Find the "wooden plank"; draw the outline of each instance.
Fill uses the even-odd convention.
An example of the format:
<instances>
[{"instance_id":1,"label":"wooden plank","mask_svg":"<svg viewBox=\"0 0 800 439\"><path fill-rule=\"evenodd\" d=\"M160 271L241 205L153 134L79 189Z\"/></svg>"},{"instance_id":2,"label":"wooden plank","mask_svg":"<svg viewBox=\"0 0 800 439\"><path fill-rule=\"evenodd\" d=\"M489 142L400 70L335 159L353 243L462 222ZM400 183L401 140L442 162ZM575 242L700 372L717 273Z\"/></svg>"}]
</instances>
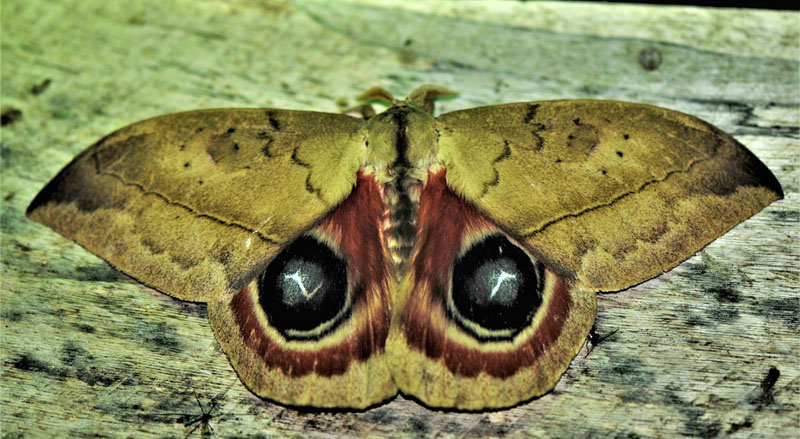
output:
<instances>
[{"instance_id":1,"label":"wooden plank","mask_svg":"<svg viewBox=\"0 0 800 439\"><path fill-rule=\"evenodd\" d=\"M781 12L601 4L476 2L433 3L366 0L347 2L163 2L43 1L5 1L2 6L2 112L10 118L19 109L21 118L2 127L2 196L0 297L2 381L0 420L3 437L183 437L192 430L183 423L201 412L194 395L207 407L215 396L221 404L212 420L217 437L369 437L450 438L473 437L797 437L800 420L798 257L800 123L797 12ZM76 245L24 217L24 209L43 184L84 147L114 129L146 117L193 108L252 106L339 111L370 85L381 85L402 96L423 82L454 88L463 94L445 104L443 110L514 101L556 98L605 98L651 103L694 114L735 135L773 170L784 187L787 197L732 230L675 270L629 290L599 297L598 333L609 336L590 352L582 352L551 394L509 410L487 413L434 412L402 397L366 412L316 412L282 407L253 397L241 384L212 336L202 305L179 302L137 284ZM644 50L660 54L661 63L651 71L639 61Z\"/></svg>"}]
</instances>

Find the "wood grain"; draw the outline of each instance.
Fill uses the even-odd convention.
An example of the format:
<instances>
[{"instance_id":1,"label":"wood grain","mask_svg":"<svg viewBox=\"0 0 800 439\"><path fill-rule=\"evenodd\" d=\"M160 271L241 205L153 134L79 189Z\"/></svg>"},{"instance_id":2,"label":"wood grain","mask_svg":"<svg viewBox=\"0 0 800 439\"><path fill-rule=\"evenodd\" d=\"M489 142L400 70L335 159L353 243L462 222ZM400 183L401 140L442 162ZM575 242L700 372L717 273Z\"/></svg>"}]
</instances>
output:
<instances>
[{"instance_id":1,"label":"wood grain","mask_svg":"<svg viewBox=\"0 0 800 439\"><path fill-rule=\"evenodd\" d=\"M187 3L145 1L128 4L94 1L11 1L2 3L2 114L2 266L0 292L2 383L0 415L3 437L184 437L186 416L201 413L194 395L206 406L214 396L221 402L211 421L217 437L398 437L421 438L505 437L796 437L800 414L798 261L800 96L798 92L797 13L597 4L590 15L575 12L575 6L550 3L505 4L468 2L459 7L405 5L398 2L229 2L211 1ZM24 218L24 209L38 190L79 151L113 129L151 116L189 109L244 106L336 111L355 103L352 98L372 85L381 85L401 97L421 83L434 83L463 93L439 111L524 100L587 98L629 100L667 107L698 116L725 130L753 151L778 176L787 196L734 229L667 274L623 292L598 297L598 335L608 337L578 357L552 393L511 410L473 414L431 411L403 397L365 412L304 412L256 399L241 384L213 338L203 307L178 301L134 283L71 242ZM654 70L646 70L638 61L644 49L660 51L663 62Z\"/></svg>"}]
</instances>

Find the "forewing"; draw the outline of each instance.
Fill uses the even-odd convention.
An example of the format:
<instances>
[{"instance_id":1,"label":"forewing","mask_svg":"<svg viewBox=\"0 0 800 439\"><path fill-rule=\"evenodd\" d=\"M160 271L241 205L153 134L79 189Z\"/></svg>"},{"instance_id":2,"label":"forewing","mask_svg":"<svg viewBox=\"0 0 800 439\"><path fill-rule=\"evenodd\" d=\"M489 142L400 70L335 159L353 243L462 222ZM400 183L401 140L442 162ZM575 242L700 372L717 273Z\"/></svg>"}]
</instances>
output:
<instances>
[{"instance_id":1,"label":"forewing","mask_svg":"<svg viewBox=\"0 0 800 439\"><path fill-rule=\"evenodd\" d=\"M148 285L183 300L210 301L239 290L257 275L280 248L310 227L347 196L354 186L365 148L360 132L361 121L348 116L322 113L259 109L227 109L188 112L161 116L127 126L101 139L66 166L33 200L26 214L108 261L114 267Z\"/></svg>"},{"instance_id":2,"label":"forewing","mask_svg":"<svg viewBox=\"0 0 800 439\"><path fill-rule=\"evenodd\" d=\"M608 101L575 100L509 104L470 109L441 115L438 120L440 135L440 159L447 169L447 184L512 235L525 242L536 256L576 285L589 290L617 291L667 271L743 220L783 196L778 180L756 157L732 137L705 122L683 113L646 105Z\"/></svg>"}]
</instances>

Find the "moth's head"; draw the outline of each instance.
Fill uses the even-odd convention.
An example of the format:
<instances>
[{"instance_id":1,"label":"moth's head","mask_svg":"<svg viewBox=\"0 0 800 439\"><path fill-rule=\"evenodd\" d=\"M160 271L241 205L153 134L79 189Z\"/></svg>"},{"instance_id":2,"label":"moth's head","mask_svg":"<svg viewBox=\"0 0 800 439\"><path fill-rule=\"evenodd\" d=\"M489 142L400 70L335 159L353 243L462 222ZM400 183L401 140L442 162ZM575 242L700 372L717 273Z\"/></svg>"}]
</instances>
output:
<instances>
[{"instance_id":1,"label":"moth's head","mask_svg":"<svg viewBox=\"0 0 800 439\"><path fill-rule=\"evenodd\" d=\"M398 100L388 91L380 87L371 88L358 97L359 101L378 102L391 106L382 113L369 117L364 127L369 149L368 162L377 168L386 168L401 172L409 168L426 168L435 158L438 151L437 132L433 116L435 100L455 96L457 93L442 87L431 85L422 85L415 90L404 100Z\"/></svg>"}]
</instances>

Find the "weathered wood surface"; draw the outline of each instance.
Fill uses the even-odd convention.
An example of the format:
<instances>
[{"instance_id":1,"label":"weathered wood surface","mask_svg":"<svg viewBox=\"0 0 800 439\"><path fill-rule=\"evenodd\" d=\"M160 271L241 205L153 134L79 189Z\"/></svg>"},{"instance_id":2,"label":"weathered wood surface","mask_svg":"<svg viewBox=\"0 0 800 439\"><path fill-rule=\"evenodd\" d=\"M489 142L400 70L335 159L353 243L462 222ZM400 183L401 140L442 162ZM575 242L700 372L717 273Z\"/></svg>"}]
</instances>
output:
<instances>
[{"instance_id":1,"label":"weathered wood surface","mask_svg":"<svg viewBox=\"0 0 800 439\"><path fill-rule=\"evenodd\" d=\"M2 388L0 395L1 437L183 437L192 430L182 423L201 412L194 395L206 406L216 396L220 404L211 420L216 437L297 438L368 437L448 438L479 437L797 437L800 426L800 301L798 297L800 112L797 13L597 4L517 3L440 3L366 0L340 3L229 1L182 2L16 1L2 3L2 271L0 281ZM76 245L24 217L23 211L34 195L71 157L101 136L121 126L154 115L195 108L253 106L339 111L368 86L381 85L402 96L423 82L460 90L461 96L445 103L445 110L513 101L556 98L599 98L638 101L669 107L699 116L735 135L775 172L787 196L731 231L671 272L629 290L599 297L598 334L610 335L589 353L583 350L553 393L513 409L487 413L434 412L402 397L366 412L313 412L281 407L254 397L241 384L212 336L202 305L180 302L138 285ZM645 49L660 52L662 62L653 71L644 68L639 55Z\"/></svg>"}]
</instances>

